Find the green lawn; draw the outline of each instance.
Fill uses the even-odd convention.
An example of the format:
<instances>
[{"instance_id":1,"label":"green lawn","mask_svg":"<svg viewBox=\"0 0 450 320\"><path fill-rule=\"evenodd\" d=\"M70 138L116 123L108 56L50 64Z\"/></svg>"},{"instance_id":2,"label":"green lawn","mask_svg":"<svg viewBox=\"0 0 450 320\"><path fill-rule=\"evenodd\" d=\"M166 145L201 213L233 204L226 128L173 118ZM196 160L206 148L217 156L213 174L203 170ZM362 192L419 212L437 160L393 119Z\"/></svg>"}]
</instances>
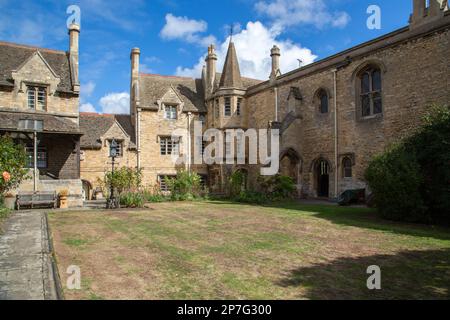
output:
<instances>
[{"instance_id":1,"label":"green lawn","mask_svg":"<svg viewBox=\"0 0 450 320\"><path fill-rule=\"evenodd\" d=\"M67 278L65 271L69 265L80 265L82 276L82 291L65 290L66 299L405 299L450 299L450 230L426 226L402 224L380 220L370 209L304 205L292 202L275 206L255 206L221 202L195 202L191 203L161 203L144 210L90 211L52 213L49 217L60 274L64 286ZM382 291L369 291L366 286L367 277L366 270L369 265L379 265L382 271Z\"/></svg>"}]
</instances>

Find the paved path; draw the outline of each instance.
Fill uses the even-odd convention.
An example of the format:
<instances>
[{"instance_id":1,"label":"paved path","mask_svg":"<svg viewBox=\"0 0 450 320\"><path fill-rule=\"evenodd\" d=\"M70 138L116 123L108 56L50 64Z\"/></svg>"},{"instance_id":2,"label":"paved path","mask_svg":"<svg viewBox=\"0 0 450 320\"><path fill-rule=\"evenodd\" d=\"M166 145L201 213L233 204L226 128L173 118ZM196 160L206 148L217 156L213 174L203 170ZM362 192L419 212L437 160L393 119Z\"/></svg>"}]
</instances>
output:
<instances>
[{"instance_id":1,"label":"paved path","mask_svg":"<svg viewBox=\"0 0 450 320\"><path fill-rule=\"evenodd\" d=\"M50 253L51 249L47 229L46 217L44 213L39 211L25 211L21 212L14 212L5 223L3 229L3 233L0 237L0 300L51 300L57 298L55 287Z\"/></svg>"}]
</instances>

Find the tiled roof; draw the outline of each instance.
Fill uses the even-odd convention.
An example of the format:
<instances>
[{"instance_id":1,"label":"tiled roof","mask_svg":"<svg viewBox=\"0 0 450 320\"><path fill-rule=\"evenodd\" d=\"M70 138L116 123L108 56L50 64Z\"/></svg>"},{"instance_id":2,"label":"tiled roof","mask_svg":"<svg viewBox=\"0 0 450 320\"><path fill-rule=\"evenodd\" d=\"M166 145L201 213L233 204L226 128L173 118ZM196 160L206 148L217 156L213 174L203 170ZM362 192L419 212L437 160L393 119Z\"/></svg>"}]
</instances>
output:
<instances>
[{"instance_id":1,"label":"tiled roof","mask_svg":"<svg viewBox=\"0 0 450 320\"><path fill-rule=\"evenodd\" d=\"M0 112L0 130L20 131L18 127L19 120L34 120L43 121L43 132L49 133L82 134L77 124L77 123L66 118L43 114L32 114L9 112Z\"/></svg>"},{"instance_id":2,"label":"tiled roof","mask_svg":"<svg viewBox=\"0 0 450 320\"><path fill-rule=\"evenodd\" d=\"M71 78L70 66L68 54L66 52L46 49L14 44L5 42L0 42L0 85L7 86L13 86L12 71L16 70L29 58L38 50L56 74L57 76L61 78L61 81L57 88L58 91L63 92L71 93L73 88Z\"/></svg>"},{"instance_id":3,"label":"tiled roof","mask_svg":"<svg viewBox=\"0 0 450 320\"><path fill-rule=\"evenodd\" d=\"M163 98L164 94L172 88L174 89L184 103L184 112L206 112L204 100L204 92L202 80L198 79L182 77L168 76L145 74L140 74L140 94L141 108L158 111L157 100Z\"/></svg>"},{"instance_id":4,"label":"tiled roof","mask_svg":"<svg viewBox=\"0 0 450 320\"><path fill-rule=\"evenodd\" d=\"M102 146L100 138L111 128L116 121L130 137L131 142L129 148L135 148L135 136L134 129L131 123L131 116L127 115L100 114L92 113L80 113L80 129L84 134L81 138L81 148L88 149L100 149Z\"/></svg>"},{"instance_id":5,"label":"tiled roof","mask_svg":"<svg viewBox=\"0 0 450 320\"><path fill-rule=\"evenodd\" d=\"M226 58L223 69L223 72L220 79L219 88L241 88L243 87L238 60L235 47L233 42L230 42Z\"/></svg>"}]
</instances>

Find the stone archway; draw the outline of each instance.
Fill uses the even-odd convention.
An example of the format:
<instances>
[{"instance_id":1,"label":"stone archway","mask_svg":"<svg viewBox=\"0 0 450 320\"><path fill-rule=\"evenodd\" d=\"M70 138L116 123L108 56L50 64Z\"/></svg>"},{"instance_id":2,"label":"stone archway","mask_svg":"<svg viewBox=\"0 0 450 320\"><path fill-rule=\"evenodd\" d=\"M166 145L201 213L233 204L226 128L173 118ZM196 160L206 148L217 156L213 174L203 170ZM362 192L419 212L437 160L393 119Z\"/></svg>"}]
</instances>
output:
<instances>
[{"instance_id":1,"label":"stone archway","mask_svg":"<svg viewBox=\"0 0 450 320\"><path fill-rule=\"evenodd\" d=\"M82 195L83 201L86 201L91 200L92 185L89 181L85 180L82 180Z\"/></svg>"},{"instance_id":2,"label":"stone archway","mask_svg":"<svg viewBox=\"0 0 450 320\"><path fill-rule=\"evenodd\" d=\"M290 148L281 153L280 158L280 171L279 169L280 174L291 177L297 185L300 183L301 165L301 159L297 152L294 149Z\"/></svg>"},{"instance_id":3,"label":"stone archway","mask_svg":"<svg viewBox=\"0 0 450 320\"><path fill-rule=\"evenodd\" d=\"M320 157L313 162L312 170L313 178L313 188L315 193L317 197L324 198L329 198L330 194L331 178L332 167L330 163L326 158Z\"/></svg>"}]
</instances>

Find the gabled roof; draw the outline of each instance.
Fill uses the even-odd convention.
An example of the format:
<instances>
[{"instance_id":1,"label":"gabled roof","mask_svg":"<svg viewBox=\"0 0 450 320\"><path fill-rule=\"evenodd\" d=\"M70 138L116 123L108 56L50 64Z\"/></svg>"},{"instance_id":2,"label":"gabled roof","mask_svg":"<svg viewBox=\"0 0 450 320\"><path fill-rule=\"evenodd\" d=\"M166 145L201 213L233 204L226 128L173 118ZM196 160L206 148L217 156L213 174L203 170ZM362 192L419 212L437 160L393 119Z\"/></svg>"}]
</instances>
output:
<instances>
[{"instance_id":1,"label":"gabled roof","mask_svg":"<svg viewBox=\"0 0 450 320\"><path fill-rule=\"evenodd\" d=\"M0 42L0 85L12 87L14 84L12 77L12 72L17 70L34 54L38 51L42 57L51 69L61 80L56 90L60 92L73 93L73 88L71 78L70 66L68 53L61 51L40 48L4 42Z\"/></svg>"},{"instance_id":2,"label":"gabled roof","mask_svg":"<svg viewBox=\"0 0 450 320\"><path fill-rule=\"evenodd\" d=\"M112 126L116 123L121 127L130 138L130 144L129 148L131 149L135 148L135 134L134 129L131 123L131 116L129 115L100 114L95 113L80 113L80 130L85 134L81 137L80 144L82 149L100 149L102 146L101 141L101 137L105 135Z\"/></svg>"},{"instance_id":3,"label":"gabled roof","mask_svg":"<svg viewBox=\"0 0 450 320\"><path fill-rule=\"evenodd\" d=\"M220 79L219 88L241 88L243 87L238 60L235 48L234 43L230 41L230 42L225 62L223 69L223 72Z\"/></svg>"},{"instance_id":4,"label":"gabled roof","mask_svg":"<svg viewBox=\"0 0 450 320\"><path fill-rule=\"evenodd\" d=\"M141 108L149 110L158 111L158 102L169 90L173 89L177 95L184 104L183 112L206 112L204 100L204 94L203 83L201 79L197 79L184 77L168 76L149 74L140 74L140 96Z\"/></svg>"}]
</instances>

